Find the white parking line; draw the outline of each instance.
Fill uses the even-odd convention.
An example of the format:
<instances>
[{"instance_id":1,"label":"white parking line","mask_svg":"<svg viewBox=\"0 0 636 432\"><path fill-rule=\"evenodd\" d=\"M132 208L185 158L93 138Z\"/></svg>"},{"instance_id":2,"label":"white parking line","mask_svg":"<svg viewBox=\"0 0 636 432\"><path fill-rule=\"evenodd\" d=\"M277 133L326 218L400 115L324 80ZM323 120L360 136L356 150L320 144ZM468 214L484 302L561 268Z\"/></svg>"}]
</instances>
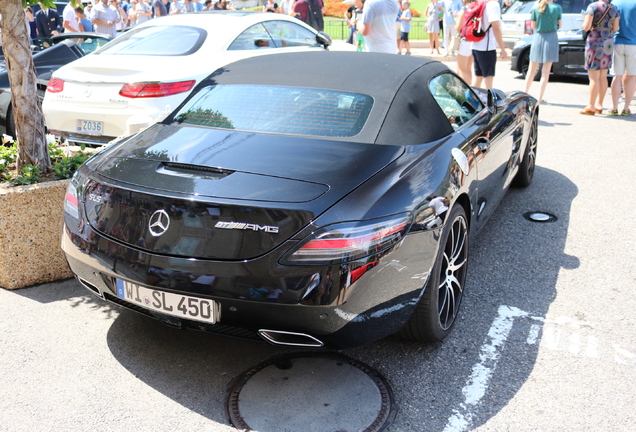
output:
<instances>
[{"instance_id":1,"label":"white parking line","mask_svg":"<svg viewBox=\"0 0 636 432\"><path fill-rule=\"evenodd\" d=\"M459 409L455 410L444 429L444 432L458 432L466 430L475 415L471 410L483 397L500 356L501 349L506 340L514 322L514 318L524 316L528 316L528 313L516 308L503 305L498 308L498 315L493 322L485 342L481 349L479 362L473 366L472 374L467 383L462 390L465 398Z\"/></svg>"},{"instance_id":2,"label":"white parking line","mask_svg":"<svg viewBox=\"0 0 636 432\"><path fill-rule=\"evenodd\" d=\"M596 359L600 358L599 340L595 337L590 335L581 334L581 330L595 329L589 322L567 317L559 317L551 319L535 316L518 308L501 305L480 351L479 362L473 366L471 375L462 390L464 399L459 408L453 410L453 414L448 420L443 432L463 432L469 428L475 416L474 409L484 396L501 354L504 345L513 326L515 318L524 317L543 324L531 324L528 333L526 343L530 345L536 345L541 335L542 348L555 351L566 351L576 356L583 356ZM618 364L628 365L636 363L636 354L624 349L617 344L613 344L614 355L613 361ZM564 326L569 327L575 331L565 331Z\"/></svg>"}]
</instances>

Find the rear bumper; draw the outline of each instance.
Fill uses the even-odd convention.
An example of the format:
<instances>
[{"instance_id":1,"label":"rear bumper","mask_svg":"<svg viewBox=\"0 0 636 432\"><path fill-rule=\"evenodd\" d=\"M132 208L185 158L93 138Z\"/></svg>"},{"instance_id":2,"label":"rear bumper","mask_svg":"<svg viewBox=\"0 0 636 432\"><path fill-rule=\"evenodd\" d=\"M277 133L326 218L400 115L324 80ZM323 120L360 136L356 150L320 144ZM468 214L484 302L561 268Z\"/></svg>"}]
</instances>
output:
<instances>
[{"instance_id":1,"label":"rear bumper","mask_svg":"<svg viewBox=\"0 0 636 432\"><path fill-rule=\"evenodd\" d=\"M275 251L260 258L244 262L219 262L160 256L127 247L102 236L87 226L81 234L65 225L62 236L62 246L72 271L84 286L104 299L174 326L245 338L260 339L259 330L298 333L317 340L327 348L345 349L378 339L398 331L409 318L422 293L437 250L437 233L432 231L409 234L399 246L362 261L333 266L282 267L277 260L284 251ZM220 304L220 317L216 324L207 324L162 315L117 297L115 277L154 289L210 299ZM207 283L198 283L204 276ZM367 270L359 272L364 265Z\"/></svg>"}]
</instances>

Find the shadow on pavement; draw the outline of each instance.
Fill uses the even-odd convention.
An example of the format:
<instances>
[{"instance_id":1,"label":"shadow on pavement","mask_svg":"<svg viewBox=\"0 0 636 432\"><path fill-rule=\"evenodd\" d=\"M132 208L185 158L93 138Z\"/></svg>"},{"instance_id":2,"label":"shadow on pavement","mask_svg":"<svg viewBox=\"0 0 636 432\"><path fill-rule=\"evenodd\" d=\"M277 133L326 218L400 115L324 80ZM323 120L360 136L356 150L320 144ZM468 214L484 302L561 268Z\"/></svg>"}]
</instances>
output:
<instances>
[{"instance_id":1,"label":"shadow on pavement","mask_svg":"<svg viewBox=\"0 0 636 432\"><path fill-rule=\"evenodd\" d=\"M420 344L391 337L345 352L345 354L369 365L385 376L393 389L399 411L395 423L388 429L396 431L441 431L459 416L468 426L453 431L469 430L485 423L507 405L527 380L535 365L539 343L529 343L533 326L543 328L543 319L555 297L557 280L561 269L573 269L579 266L578 258L564 254L568 231L571 205L579 190L569 179L554 171L537 167L532 185L525 190L511 189L489 222L472 245L467 286L460 317L453 332L445 342L436 344ZM155 321L128 311L121 311L108 332L107 343L115 359L141 381L178 403L218 423L229 425L224 408L228 383L243 371L275 355L291 352L261 343L169 328ZM489 332L501 316L502 309L520 311L514 318L509 333L502 344L494 346ZM479 366L491 370L482 397L475 400L468 397ZM522 217L528 211L544 211L556 215L558 219L555 223L533 223ZM483 356L489 345L496 349L498 356L485 363Z\"/></svg>"},{"instance_id":2,"label":"shadow on pavement","mask_svg":"<svg viewBox=\"0 0 636 432\"><path fill-rule=\"evenodd\" d=\"M472 429L485 423L509 403L526 381L534 368L540 339L528 344L533 325L541 331L548 310L556 295L557 278L561 269L574 269L580 266L579 259L563 252L567 238L571 205L579 190L569 179L554 171L537 167L532 185L526 189L511 189L472 246L467 284L461 315L451 335L442 343L428 346L392 338L352 350L348 354L374 367L386 376L393 387L400 411L392 431L441 431L449 427L454 432ZM502 308L524 312L528 315L514 318L509 334L501 346L495 346L491 337L495 322L500 321ZM544 211L556 215L559 219L553 223L535 223L525 220L522 215L530 211ZM477 384L480 367L492 374L482 389ZM451 419L466 421L465 427L451 427ZM488 351L495 348L499 359L488 358ZM484 391L480 399L474 399L478 391Z\"/></svg>"}]
</instances>

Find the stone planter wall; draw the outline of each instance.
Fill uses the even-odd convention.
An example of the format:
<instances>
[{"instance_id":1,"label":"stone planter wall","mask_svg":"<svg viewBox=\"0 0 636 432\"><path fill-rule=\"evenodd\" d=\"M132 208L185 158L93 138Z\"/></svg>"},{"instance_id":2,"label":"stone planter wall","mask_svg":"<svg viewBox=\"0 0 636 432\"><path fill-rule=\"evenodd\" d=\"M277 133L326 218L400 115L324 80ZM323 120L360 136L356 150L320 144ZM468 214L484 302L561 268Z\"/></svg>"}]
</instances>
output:
<instances>
[{"instance_id":1,"label":"stone planter wall","mask_svg":"<svg viewBox=\"0 0 636 432\"><path fill-rule=\"evenodd\" d=\"M21 288L41 283L72 277L60 245L61 232L63 223L63 204L66 189L70 179L39 184L0 189L0 287L11 289Z\"/></svg>"}]
</instances>

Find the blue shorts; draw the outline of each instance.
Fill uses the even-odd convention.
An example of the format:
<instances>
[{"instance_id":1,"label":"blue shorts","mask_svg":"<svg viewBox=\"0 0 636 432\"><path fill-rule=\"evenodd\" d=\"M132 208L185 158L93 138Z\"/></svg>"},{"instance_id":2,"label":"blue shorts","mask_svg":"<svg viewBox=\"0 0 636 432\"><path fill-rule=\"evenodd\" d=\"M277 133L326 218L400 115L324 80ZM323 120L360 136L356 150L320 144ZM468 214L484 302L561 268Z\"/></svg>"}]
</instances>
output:
<instances>
[{"instance_id":1,"label":"blue shorts","mask_svg":"<svg viewBox=\"0 0 636 432\"><path fill-rule=\"evenodd\" d=\"M409 40L409 32L401 32L400 36L400 40L403 41L408 42Z\"/></svg>"},{"instance_id":2,"label":"blue shorts","mask_svg":"<svg viewBox=\"0 0 636 432\"><path fill-rule=\"evenodd\" d=\"M495 75L495 68L497 61L497 54L496 50L488 51L482 51L472 50L474 61L474 70L475 76L484 77L490 77Z\"/></svg>"}]
</instances>

